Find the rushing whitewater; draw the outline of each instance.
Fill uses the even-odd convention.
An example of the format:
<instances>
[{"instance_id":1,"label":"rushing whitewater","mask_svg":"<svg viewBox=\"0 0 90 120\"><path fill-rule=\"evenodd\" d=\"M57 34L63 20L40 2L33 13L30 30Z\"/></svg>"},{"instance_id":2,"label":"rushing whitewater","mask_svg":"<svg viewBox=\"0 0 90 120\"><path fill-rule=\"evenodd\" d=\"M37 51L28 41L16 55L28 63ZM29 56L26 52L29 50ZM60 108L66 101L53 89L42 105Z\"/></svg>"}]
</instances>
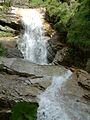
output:
<instances>
[{"instance_id":1,"label":"rushing whitewater","mask_svg":"<svg viewBox=\"0 0 90 120\"><path fill-rule=\"evenodd\" d=\"M40 102L39 100L39 105L37 117L37 120L90 120L90 117L88 111L86 114L85 109L87 110L88 109L86 105L82 103L76 102L76 98L73 96L70 97L70 96L64 93L63 94L62 88L67 80L69 80L68 78L70 77L72 73L69 71L66 72L66 73L61 76L57 76L53 77L53 80L51 86L47 88L45 92L39 96Z\"/></svg>"},{"instance_id":2,"label":"rushing whitewater","mask_svg":"<svg viewBox=\"0 0 90 120\"><path fill-rule=\"evenodd\" d=\"M63 103L60 103L61 91L60 93L61 89L60 91L61 87L59 87L63 85L63 84L71 75L72 74L71 71L67 71L64 75L60 76L54 76L53 79L51 86L47 88L45 92L40 96L39 108L38 111L37 120L69 120L67 114L66 115L63 109L63 106L60 105Z\"/></svg>"},{"instance_id":3,"label":"rushing whitewater","mask_svg":"<svg viewBox=\"0 0 90 120\"><path fill-rule=\"evenodd\" d=\"M46 64L47 62L47 57L46 42L44 35L43 25L42 22L39 12L36 11L38 10L32 9L26 9L28 10L24 10L20 12L21 16L22 16L21 19L24 26L25 30L20 42L19 43L19 48L23 54L25 59L26 59L32 62L40 64Z\"/></svg>"}]
</instances>

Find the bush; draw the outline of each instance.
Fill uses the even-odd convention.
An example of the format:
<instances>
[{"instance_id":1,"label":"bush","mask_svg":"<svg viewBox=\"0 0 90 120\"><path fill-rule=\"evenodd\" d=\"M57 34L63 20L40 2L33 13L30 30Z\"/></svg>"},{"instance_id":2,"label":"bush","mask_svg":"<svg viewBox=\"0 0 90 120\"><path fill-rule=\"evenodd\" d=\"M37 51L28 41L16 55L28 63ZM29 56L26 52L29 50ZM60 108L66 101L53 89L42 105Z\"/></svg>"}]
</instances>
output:
<instances>
[{"instance_id":1,"label":"bush","mask_svg":"<svg viewBox=\"0 0 90 120\"><path fill-rule=\"evenodd\" d=\"M78 12L76 13L71 22L71 25L69 29L68 36L68 41L71 45L76 47L83 51L86 51L90 52L90 7L89 9L90 5L90 1L88 0L83 0L85 1L81 2L81 5Z\"/></svg>"},{"instance_id":2,"label":"bush","mask_svg":"<svg viewBox=\"0 0 90 120\"><path fill-rule=\"evenodd\" d=\"M15 104L11 111L11 116L10 120L36 120L37 111L38 105L37 103L33 103L22 101L23 102L19 102Z\"/></svg>"},{"instance_id":3,"label":"bush","mask_svg":"<svg viewBox=\"0 0 90 120\"><path fill-rule=\"evenodd\" d=\"M10 7L12 4L12 0L5 0L5 3L4 4L8 7Z\"/></svg>"},{"instance_id":4,"label":"bush","mask_svg":"<svg viewBox=\"0 0 90 120\"><path fill-rule=\"evenodd\" d=\"M68 23L68 22L75 13L76 9L77 10L78 3L79 2L75 1L71 4L69 6L67 2L63 2L56 0L45 0L44 5L45 6L48 13L51 18L52 18L54 26L57 30L60 30L63 23L64 28L65 27L66 27Z\"/></svg>"},{"instance_id":5,"label":"bush","mask_svg":"<svg viewBox=\"0 0 90 120\"><path fill-rule=\"evenodd\" d=\"M29 0L29 6L32 7L37 7L41 5L42 5L43 1L41 0Z\"/></svg>"},{"instance_id":6,"label":"bush","mask_svg":"<svg viewBox=\"0 0 90 120\"><path fill-rule=\"evenodd\" d=\"M74 0L74 2L73 3L69 5L68 2L68 0L29 0L30 6L31 7L37 7L41 5L42 6L46 8L47 12L52 20L55 28L58 30L60 30L60 29L63 23L63 26L66 26L69 20L74 14L77 9L78 3L78 2Z\"/></svg>"}]
</instances>

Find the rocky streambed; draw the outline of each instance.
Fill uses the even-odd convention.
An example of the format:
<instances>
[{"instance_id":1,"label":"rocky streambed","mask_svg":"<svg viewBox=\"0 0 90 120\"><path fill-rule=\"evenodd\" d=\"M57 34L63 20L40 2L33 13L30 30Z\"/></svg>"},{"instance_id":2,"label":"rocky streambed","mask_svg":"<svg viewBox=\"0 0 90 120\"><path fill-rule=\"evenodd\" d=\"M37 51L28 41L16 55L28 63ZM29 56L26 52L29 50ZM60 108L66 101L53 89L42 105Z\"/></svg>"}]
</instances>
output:
<instances>
[{"instance_id":1,"label":"rocky streambed","mask_svg":"<svg viewBox=\"0 0 90 120\"><path fill-rule=\"evenodd\" d=\"M5 58L1 57L0 60L0 119L3 120L8 120L8 117L9 111L11 107L15 102L23 100L26 101L30 101L35 102L39 101L39 100L38 96L42 93L51 85L53 77L56 76L60 76L66 72L68 70L62 66L48 65L40 65L34 64L30 62L20 58ZM83 120L85 120L85 118L88 120L89 120L90 116L89 117L90 109L90 73L89 75L86 71L80 70L75 70L73 73L71 78L65 82L64 86L60 87L61 90L64 95L65 98L63 99L67 99L68 97L67 105L70 104L71 104L71 108L73 102L78 105L78 103L80 108L76 110L82 111L81 112L81 116L85 115L84 116ZM86 106L82 108L83 105L85 105ZM61 96L58 96L58 100L59 98ZM7 119L6 117L7 115Z\"/></svg>"},{"instance_id":2,"label":"rocky streambed","mask_svg":"<svg viewBox=\"0 0 90 120\"><path fill-rule=\"evenodd\" d=\"M66 39L60 34L56 34L52 37L49 35L48 37L46 32L46 36L48 40L47 46L47 50L48 58L49 62L53 62L53 66L52 64L44 65L40 65L32 63L29 61L23 59L23 57L22 53L18 49L17 44L19 40L19 38L18 37L13 39L14 38L7 40L7 38L1 38L1 40L0 40L4 45L7 50L5 56L7 57L0 57L0 120L9 120L10 111L11 107L15 102L24 100L25 101L38 102L41 106L42 108L47 107L47 108L50 107L45 114L42 110L41 114L44 115L50 112L50 108L52 113L51 117L53 118L43 119L37 119L40 120L53 120L56 114L54 110L53 112L53 107L54 105L59 106L58 109L59 111L61 106L62 107L61 111L61 115L62 115L64 115L64 112L66 116L65 120L90 120L90 74L85 71L80 69L66 68L58 64L62 62L65 55L66 57L67 46L60 42L61 39ZM62 75L69 69L73 72L72 73L71 77L66 80L62 86L58 84L60 81L59 77L60 77L64 76ZM50 99L52 102L57 99L57 103L52 104L50 105L52 106L46 106L47 105L49 105L47 103ZM41 104L43 103L41 97L47 97L46 102L44 101L46 104ZM18 24L14 22L14 25L17 25L17 28L21 29L21 28ZM51 32L48 27L48 33ZM64 120L63 116L61 116L61 119ZM7 20L5 23L7 26ZM69 118L67 118L67 115L69 115ZM54 78L54 83L52 82L53 80ZM55 118L55 120L59 120L57 119ZM59 101L60 104L58 104ZM13 23L12 26L13 28Z\"/></svg>"}]
</instances>

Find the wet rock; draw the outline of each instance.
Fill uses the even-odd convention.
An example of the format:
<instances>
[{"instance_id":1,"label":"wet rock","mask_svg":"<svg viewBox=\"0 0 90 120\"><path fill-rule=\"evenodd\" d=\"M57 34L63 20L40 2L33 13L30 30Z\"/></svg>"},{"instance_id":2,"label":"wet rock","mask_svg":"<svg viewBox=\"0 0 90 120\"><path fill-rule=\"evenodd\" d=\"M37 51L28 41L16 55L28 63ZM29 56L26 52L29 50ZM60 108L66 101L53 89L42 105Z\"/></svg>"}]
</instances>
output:
<instances>
[{"instance_id":1,"label":"wet rock","mask_svg":"<svg viewBox=\"0 0 90 120\"><path fill-rule=\"evenodd\" d=\"M17 75L12 75L5 73L1 73L0 76L0 101L1 99L0 103L3 103L3 107L2 105L1 108L4 108L4 106L8 108L10 108L10 105L11 107L13 103L17 101L22 101L20 100L29 101L36 102L37 98L37 95L41 94L51 83L50 81L46 81L47 85L45 86L44 84L46 83L41 81L43 81L43 78L41 79L42 80L36 83L30 83L32 82L30 80L32 79L32 81L35 80L31 78L29 77L21 77ZM30 82L28 82L26 81L30 81ZM14 102L12 102L13 100Z\"/></svg>"},{"instance_id":2,"label":"wet rock","mask_svg":"<svg viewBox=\"0 0 90 120\"><path fill-rule=\"evenodd\" d=\"M6 52L6 55L4 55L8 58L24 58L23 55L19 49L15 48L8 48Z\"/></svg>"},{"instance_id":3,"label":"wet rock","mask_svg":"<svg viewBox=\"0 0 90 120\"><path fill-rule=\"evenodd\" d=\"M6 97L2 97L1 99L0 97L0 110L4 109L8 109L12 107L15 103L15 101L13 100L11 100Z\"/></svg>"},{"instance_id":4,"label":"wet rock","mask_svg":"<svg viewBox=\"0 0 90 120\"><path fill-rule=\"evenodd\" d=\"M16 48L18 39L18 37L1 37L0 39L0 43L2 43L6 49L11 48Z\"/></svg>"},{"instance_id":5,"label":"wet rock","mask_svg":"<svg viewBox=\"0 0 90 120\"><path fill-rule=\"evenodd\" d=\"M83 95L83 99L84 97L85 99L90 101L90 93L88 94Z\"/></svg>"},{"instance_id":6,"label":"wet rock","mask_svg":"<svg viewBox=\"0 0 90 120\"><path fill-rule=\"evenodd\" d=\"M77 72L75 71L72 75L62 86L59 91L60 91L59 95L60 93L61 103L62 105L63 103L63 108L64 106L66 112L69 117L73 119L74 118L78 120L89 120L90 118L90 91L86 89L83 89L81 85L80 87L78 84ZM79 114L74 114L74 113L78 113ZM85 77L87 78L86 74Z\"/></svg>"},{"instance_id":7,"label":"wet rock","mask_svg":"<svg viewBox=\"0 0 90 120\"><path fill-rule=\"evenodd\" d=\"M7 71L11 70L13 71L13 75L9 73L9 74L5 71L1 72L0 70L0 96L1 104L4 103L2 107L3 107L3 109L6 104L7 108L12 106L13 102L24 100L25 101L31 101L35 102L39 99L38 98L37 96L44 92L48 86L50 86L54 75L55 77L60 76L68 70L61 66L49 65L40 65L34 64L28 61L18 58L5 58L1 57L0 60L0 65L2 65L2 70L6 69ZM60 89L58 85L56 92L55 90L55 96L57 91L58 91L57 96L58 94L58 99L54 99L61 103L65 109L65 112L69 114L72 119L72 113L77 113L77 110L81 118L81 120L83 120L87 118L86 116L90 117L89 115L90 109L90 90L82 87L82 86L78 84L78 81L84 80L86 80L87 77L88 79L90 74L82 70L74 70L74 73L73 73L71 78L70 78L64 83L60 87ZM75 119L79 120L79 117L75 114L73 114L74 115L76 115ZM83 115L85 117L82 119ZM28 74L25 77L24 75ZM86 88L86 84L85 82L85 86ZM7 112L6 110L5 114L6 116L6 112ZM10 102L7 101L9 100ZM21 76L22 74L23 76ZM83 82L84 85L84 81Z\"/></svg>"},{"instance_id":8,"label":"wet rock","mask_svg":"<svg viewBox=\"0 0 90 120\"><path fill-rule=\"evenodd\" d=\"M57 52L53 61L54 64L58 64L62 63L67 53L68 48L66 47L62 48L61 50L57 51Z\"/></svg>"},{"instance_id":9,"label":"wet rock","mask_svg":"<svg viewBox=\"0 0 90 120\"><path fill-rule=\"evenodd\" d=\"M88 94L90 92L88 90L84 89L80 86L78 84L78 80L76 72L74 72L71 77L72 78L69 78L66 82L64 87L63 88L67 94L74 95L74 96L78 96L79 98L80 99L84 94Z\"/></svg>"},{"instance_id":10,"label":"wet rock","mask_svg":"<svg viewBox=\"0 0 90 120\"><path fill-rule=\"evenodd\" d=\"M23 59L17 58L19 59L15 58L16 59L12 58L5 58L1 57L0 60L0 64L3 64L7 69L7 67L12 70L18 74L27 74L27 75L35 77L36 75L36 79L38 76L39 78L45 76L52 76L57 75L58 76L65 72L67 69L62 66L48 65L41 65L35 64Z\"/></svg>"},{"instance_id":11,"label":"wet rock","mask_svg":"<svg viewBox=\"0 0 90 120\"><path fill-rule=\"evenodd\" d=\"M78 84L84 88L85 89L90 90L90 74L87 72L83 70L77 70L76 75L77 73Z\"/></svg>"},{"instance_id":12,"label":"wet rock","mask_svg":"<svg viewBox=\"0 0 90 120\"><path fill-rule=\"evenodd\" d=\"M0 111L0 120L10 120L11 111L9 110L4 110Z\"/></svg>"},{"instance_id":13,"label":"wet rock","mask_svg":"<svg viewBox=\"0 0 90 120\"><path fill-rule=\"evenodd\" d=\"M47 65L40 65L34 64L28 61L22 60L24 59L10 58L5 58L1 57L0 60L0 98L7 98L15 101L19 100L32 101L36 101L37 97L37 95L41 94L47 87L51 84L52 76L56 75L60 75L67 70L65 68L61 66Z\"/></svg>"},{"instance_id":14,"label":"wet rock","mask_svg":"<svg viewBox=\"0 0 90 120\"><path fill-rule=\"evenodd\" d=\"M60 42L64 39L65 39L63 34L60 34L56 33L55 36L54 34L50 40L48 40L47 49L47 53L48 61L51 62L52 62L57 52L58 51L62 49L64 49L62 48L66 46L62 43Z\"/></svg>"},{"instance_id":15,"label":"wet rock","mask_svg":"<svg viewBox=\"0 0 90 120\"><path fill-rule=\"evenodd\" d=\"M19 39L18 37L13 37L15 38L11 37L3 37L5 38L0 38L0 42L2 43L6 50L5 52L5 56L8 58L24 58L22 53L21 52L17 47L17 43Z\"/></svg>"},{"instance_id":16,"label":"wet rock","mask_svg":"<svg viewBox=\"0 0 90 120\"><path fill-rule=\"evenodd\" d=\"M66 92L64 93L69 95L73 96L72 95L76 96L75 100L76 98L80 101L78 102L82 101L81 102L89 103L88 102L90 103L90 87L89 83L90 79L90 74L83 70L80 69L76 70L78 69L74 70L74 73L73 73L71 78L66 82L64 88L63 86L63 90L66 90L62 92Z\"/></svg>"}]
</instances>

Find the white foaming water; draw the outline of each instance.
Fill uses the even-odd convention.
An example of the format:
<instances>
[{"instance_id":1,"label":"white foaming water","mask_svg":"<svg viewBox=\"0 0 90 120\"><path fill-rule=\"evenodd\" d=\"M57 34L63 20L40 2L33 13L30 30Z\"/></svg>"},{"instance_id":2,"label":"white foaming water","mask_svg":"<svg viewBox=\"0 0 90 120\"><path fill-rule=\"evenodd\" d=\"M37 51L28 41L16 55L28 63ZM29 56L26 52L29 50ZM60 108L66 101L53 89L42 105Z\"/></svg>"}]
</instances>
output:
<instances>
[{"instance_id":1,"label":"white foaming water","mask_svg":"<svg viewBox=\"0 0 90 120\"><path fill-rule=\"evenodd\" d=\"M20 13L22 17L21 20L22 18L22 23L24 24L25 30L24 34L21 41L19 43L19 48L23 54L25 59L30 60L32 62L40 64L46 64L47 62L47 55L46 44L46 40L44 38L44 33L42 21L40 17L40 14L36 11L38 10L33 9L29 9L25 11L24 9L21 13Z\"/></svg>"},{"instance_id":2,"label":"white foaming water","mask_svg":"<svg viewBox=\"0 0 90 120\"><path fill-rule=\"evenodd\" d=\"M53 77L53 80L51 86L47 88L45 92L40 96L39 97L40 100L39 105L37 117L37 120L72 120L70 119L69 118L69 117L65 112L63 105L60 101L62 92L59 91L61 91L61 87L63 84L71 75L72 74L71 71L68 70L65 74L61 76Z\"/></svg>"}]
</instances>

